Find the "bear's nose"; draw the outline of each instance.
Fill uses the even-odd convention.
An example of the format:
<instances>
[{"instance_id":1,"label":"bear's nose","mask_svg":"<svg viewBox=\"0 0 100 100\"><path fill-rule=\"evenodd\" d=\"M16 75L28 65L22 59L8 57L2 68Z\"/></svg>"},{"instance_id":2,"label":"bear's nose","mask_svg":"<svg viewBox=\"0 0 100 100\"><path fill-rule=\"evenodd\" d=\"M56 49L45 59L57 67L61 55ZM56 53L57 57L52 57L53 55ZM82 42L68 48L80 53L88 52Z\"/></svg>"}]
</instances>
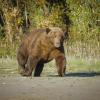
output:
<instances>
[{"instance_id":1,"label":"bear's nose","mask_svg":"<svg viewBox=\"0 0 100 100\"><path fill-rule=\"evenodd\" d=\"M58 47L56 48L60 47L60 42L56 42L58 43L55 43L55 47Z\"/></svg>"}]
</instances>

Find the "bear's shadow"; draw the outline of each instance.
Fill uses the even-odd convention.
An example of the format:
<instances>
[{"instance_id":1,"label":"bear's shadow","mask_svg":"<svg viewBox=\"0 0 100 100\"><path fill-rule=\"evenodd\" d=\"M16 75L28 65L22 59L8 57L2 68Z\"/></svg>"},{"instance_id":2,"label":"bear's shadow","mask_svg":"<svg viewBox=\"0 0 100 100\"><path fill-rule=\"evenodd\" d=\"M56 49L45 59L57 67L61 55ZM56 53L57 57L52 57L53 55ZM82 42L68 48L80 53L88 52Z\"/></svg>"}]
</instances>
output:
<instances>
[{"instance_id":1,"label":"bear's shadow","mask_svg":"<svg viewBox=\"0 0 100 100\"><path fill-rule=\"evenodd\" d=\"M71 73L66 73L64 77L89 77L100 76L100 72L69 72ZM49 77L58 77L58 75L49 75Z\"/></svg>"}]
</instances>

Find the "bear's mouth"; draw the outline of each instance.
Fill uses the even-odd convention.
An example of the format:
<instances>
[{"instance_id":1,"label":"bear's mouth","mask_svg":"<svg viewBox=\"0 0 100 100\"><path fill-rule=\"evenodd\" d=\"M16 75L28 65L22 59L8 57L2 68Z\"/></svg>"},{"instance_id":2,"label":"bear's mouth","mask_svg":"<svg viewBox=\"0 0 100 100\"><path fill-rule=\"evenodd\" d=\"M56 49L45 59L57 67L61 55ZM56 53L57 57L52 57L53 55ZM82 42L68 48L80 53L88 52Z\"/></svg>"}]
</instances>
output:
<instances>
[{"instance_id":1,"label":"bear's mouth","mask_svg":"<svg viewBox=\"0 0 100 100\"><path fill-rule=\"evenodd\" d=\"M55 47L59 48L60 47L60 43L55 43Z\"/></svg>"}]
</instances>

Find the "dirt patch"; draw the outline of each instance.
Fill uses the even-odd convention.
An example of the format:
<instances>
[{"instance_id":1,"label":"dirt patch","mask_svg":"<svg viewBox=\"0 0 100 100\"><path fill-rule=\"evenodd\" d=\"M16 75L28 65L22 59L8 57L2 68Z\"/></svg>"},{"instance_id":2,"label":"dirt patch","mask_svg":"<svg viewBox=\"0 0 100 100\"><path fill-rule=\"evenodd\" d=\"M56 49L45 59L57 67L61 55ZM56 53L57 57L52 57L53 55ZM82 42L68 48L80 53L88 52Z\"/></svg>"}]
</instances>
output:
<instances>
[{"instance_id":1,"label":"dirt patch","mask_svg":"<svg viewBox=\"0 0 100 100\"><path fill-rule=\"evenodd\" d=\"M0 100L83 100L81 99L88 100L99 100L100 98L100 76L88 77L62 77L64 78L56 77L40 77L36 78L36 77L31 78L27 78L19 76L3 76L1 77L0 78Z\"/></svg>"}]
</instances>

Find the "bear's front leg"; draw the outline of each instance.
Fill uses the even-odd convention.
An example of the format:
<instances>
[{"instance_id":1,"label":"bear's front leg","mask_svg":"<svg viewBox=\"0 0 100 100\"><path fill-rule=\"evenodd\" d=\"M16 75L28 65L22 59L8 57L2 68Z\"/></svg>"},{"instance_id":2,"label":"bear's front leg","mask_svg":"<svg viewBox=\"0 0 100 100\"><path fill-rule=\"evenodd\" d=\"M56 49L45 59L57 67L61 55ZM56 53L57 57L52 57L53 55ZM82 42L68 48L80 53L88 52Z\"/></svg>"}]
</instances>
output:
<instances>
[{"instance_id":1,"label":"bear's front leg","mask_svg":"<svg viewBox=\"0 0 100 100\"><path fill-rule=\"evenodd\" d=\"M64 54L60 54L62 55L59 55L55 58L57 67L58 73L58 75L62 77L63 76L65 75L66 65L66 59Z\"/></svg>"},{"instance_id":2,"label":"bear's front leg","mask_svg":"<svg viewBox=\"0 0 100 100\"><path fill-rule=\"evenodd\" d=\"M38 61L39 61L37 57L33 56L29 56L27 62L26 66L25 67L25 73L24 71L23 76L31 76L34 68L37 66Z\"/></svg>"},{"instance_id":3,"label":"bear's front leg","mask_svg":"<svg viewBox=\"0 0 100 100\"><path fill-rule=\"evenodd\" d=\"M35 77L40 77L41 74L43 70L44 64L42 61L39 61L35 69L34 74Z\"/></svg>"}]
</instances>

